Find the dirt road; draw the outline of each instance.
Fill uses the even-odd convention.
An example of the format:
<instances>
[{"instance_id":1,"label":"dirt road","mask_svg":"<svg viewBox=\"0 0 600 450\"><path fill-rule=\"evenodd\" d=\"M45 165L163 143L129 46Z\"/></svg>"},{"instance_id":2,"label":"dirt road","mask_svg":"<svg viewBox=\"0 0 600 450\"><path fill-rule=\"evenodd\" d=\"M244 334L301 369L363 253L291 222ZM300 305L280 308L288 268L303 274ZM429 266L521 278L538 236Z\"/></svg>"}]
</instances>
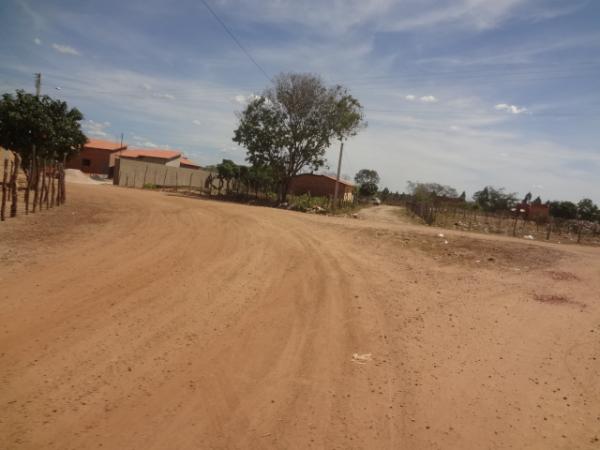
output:
<instances>
[{"instance_id":1,"label":"dirt road","mask_svg":"<svg viewBox=\"0 0 600 450\"><path fill-rule=\"evenodd\" d=\"M0 448L7 449L226 449L303 449L307 448L372 449L588 449L600 447L600 250L591 248L555 246L447 232L385 221L332 218L105 186L71 185L66 207L0 224Z\"/></svg>"}]
</instances>

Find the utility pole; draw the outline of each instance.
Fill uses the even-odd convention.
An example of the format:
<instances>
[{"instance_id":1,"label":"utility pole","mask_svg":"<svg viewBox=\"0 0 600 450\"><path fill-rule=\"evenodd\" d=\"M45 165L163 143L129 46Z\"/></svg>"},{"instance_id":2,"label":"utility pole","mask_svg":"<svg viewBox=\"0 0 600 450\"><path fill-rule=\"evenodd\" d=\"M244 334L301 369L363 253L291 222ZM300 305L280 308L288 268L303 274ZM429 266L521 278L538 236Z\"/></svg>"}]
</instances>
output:
<instances>
[{"instance_id":1,"label":"utility pole","mask_svg":"<svg viewBox=\"0 0 600 450\"><path fill-rule=\"evenodd\" d=\"M35 73L35 82L36 96L39 97L41 93L41 80L42 74L40 73Z\"/></svg>"},{"instance_id":2,"label":"utility pole","mask_svg":"<svg viewBox=\"0 0 600 450\"><path fill-rule=\"evenodd\" d=\"M123 145L123 141L124 135L122 132L121 135L120 146L122 149Z\"/></svg>"},{"instance_id":3,"label":"utility pole","mask_svg":"<svg viewBox=\"0 0 600 450\"><path fill-rule=\"evenodd\" d=\"M338 195L340 178L342 161L343 153L343 148L344 144L342 140L340 146L338 165L336 181L334 193L333 205L333 209L335 209L336 208Z\"/></svg>"}]
</instances>

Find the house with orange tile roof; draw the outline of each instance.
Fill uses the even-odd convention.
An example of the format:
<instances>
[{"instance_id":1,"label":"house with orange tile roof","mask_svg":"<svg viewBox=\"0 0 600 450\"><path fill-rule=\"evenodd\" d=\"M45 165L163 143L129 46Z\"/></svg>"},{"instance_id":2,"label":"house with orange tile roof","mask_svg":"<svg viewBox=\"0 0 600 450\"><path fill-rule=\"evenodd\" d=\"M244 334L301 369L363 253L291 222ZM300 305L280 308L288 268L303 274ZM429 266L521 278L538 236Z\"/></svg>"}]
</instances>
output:
<instances>
[{"instance_id":1,"label":"house with orange tile roof","mask_svg":"<svg viewBox=\"0 0 600 450\"><path fill-rule=\"evenodd\" d=\"M106 140L88 138L87 142L80 153L72 156L67 162L67 168L78 169L85 173L105 175L112 178L114 172L115 160L119 153L127 149L127 145L112 141Z\"/></svg>"}]
</instances>

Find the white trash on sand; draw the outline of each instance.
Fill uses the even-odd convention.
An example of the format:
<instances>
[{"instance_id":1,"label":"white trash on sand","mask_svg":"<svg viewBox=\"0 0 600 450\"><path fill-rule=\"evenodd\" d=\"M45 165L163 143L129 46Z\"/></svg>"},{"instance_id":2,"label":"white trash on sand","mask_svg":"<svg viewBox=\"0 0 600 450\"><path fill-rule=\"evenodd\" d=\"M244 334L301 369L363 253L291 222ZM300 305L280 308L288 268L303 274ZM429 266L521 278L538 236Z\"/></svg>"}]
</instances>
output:
<instances>
[{"instance_id":1,"label":"white trash on sand","mask_svg":"<svg viewBox=\"0 0 600 450\"><path fill-rule=\"evenodd\" d=\"M360 364L364 364L372 360L372 354L370 353L360 354L355 352L352 356L352 362L358 363Z\"/></svg>"}]
</instances>

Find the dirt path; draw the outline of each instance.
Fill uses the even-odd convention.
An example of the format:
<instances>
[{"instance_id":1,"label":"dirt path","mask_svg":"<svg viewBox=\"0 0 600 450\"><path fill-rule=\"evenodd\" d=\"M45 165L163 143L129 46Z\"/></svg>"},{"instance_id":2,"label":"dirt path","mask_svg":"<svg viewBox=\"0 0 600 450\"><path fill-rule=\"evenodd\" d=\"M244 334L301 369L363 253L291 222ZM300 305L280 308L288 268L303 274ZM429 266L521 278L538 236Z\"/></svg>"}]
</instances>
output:
<instances>
[{"instance_id":1,"label":"dirt path","mask_svg":"<svg viewBox=\"0 0 600 450\"><path fill-rule=\"evenodd\" d=\"M0 224L0 449L93 449L291 448L440 449L528 448L589 449L600 446L600 250L580 247L562 247L453 233L441 240L435 230L380 221L332 218L105 186L70 185L68 206Z\"/></svg>"}]
</instances>

